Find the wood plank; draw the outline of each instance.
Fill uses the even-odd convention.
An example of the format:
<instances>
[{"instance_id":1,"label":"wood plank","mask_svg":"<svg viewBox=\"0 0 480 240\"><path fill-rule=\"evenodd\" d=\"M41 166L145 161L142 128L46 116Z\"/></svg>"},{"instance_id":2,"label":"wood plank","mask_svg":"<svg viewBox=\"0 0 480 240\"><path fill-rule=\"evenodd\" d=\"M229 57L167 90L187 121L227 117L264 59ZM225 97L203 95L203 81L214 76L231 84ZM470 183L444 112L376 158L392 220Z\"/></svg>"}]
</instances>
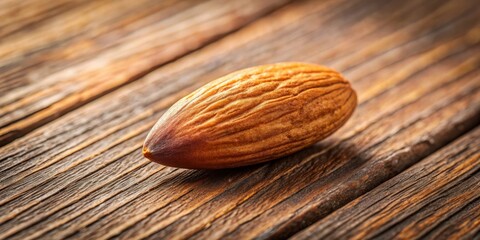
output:
<instances>
[{"instance_id":1,"label":"wood plank","mask_svg":"<svg viewBox=\"0 0 480 240\"><path fill-rule=\"evenodd\" d=\"M184 55L224 35L241 27L287 2L287 0L246 1L231 1L228 5L218 0L202 1L194 0L184 1L123 0L119 1L92 1L15 32L1 39L0 44L0 92L0 144L5 144L58 117L103 95L137 79L161 65Z\"/></svg>"},{"instance_id":2,"label":"wood plank","mask_svg":"<svg viewBox=\"0 0 480 240\"><path fill-rule=\"evenodd\" d=\"M65 11L76 8L87 1L75 0L59 0L55 1L35 0L16 1L14 0L5 0L0 2L0 19L3 19L0 23L0 39L23 29L28 29L33 27L33 26Z\"/></svg>"},{"instance_id":3,"label":"wood plank","mask_svg":"<svg viewBox=\"0 0 480 240\"><path fill-rule=\"evenodd\" d=\"M147 1L140 1L138 7L126 1L119 1L112 4L106 1L89 2L77 8L72 8L44 21L37 22L35 27L23 29L20 23L14 22L10 24L23 30L2 39L0 51L2 71L2 93L20 87L25 87L47 81L45 78L82 60L93 53L98 54L104 49L116 45L140 28L148 25L148 19L159 13L158 20L167 19L173 15L166 10L171 8L175 9L183 5L177 6L168 1L163 4L157 6ZM17 92L17 98L9 99L2 99L2 105L22 97L29 88ZM63 34L50 33L52 28ZM38 5L43 5L41 1L36 1ZM113 41L106 41L110 37Z\"/></svg>"},{"instance_id":4,"label":"wood plank","mask_svg":"<svg viewBox=\"0 0 480 240\"><path fill-rule=\"evenodd\" d=\"M420 1L398 1L387 4L383 1L348 1L336 0L319 3L315 1L297 2L207 47L158 69L128 86L86 105L2 148L0 183L0 236L16 239L45 238L78 238L201 237L222 238L287 236L292 234L382 183L475 126L479 124L480 104L479 58L478 11L470 1L430 1L426 4ZM361 104L348 124L328 140L275 162L244 168L220 171L196 171L166 168L150 163L141 157L141 145L146 133L163 111L176 100L209 80L243 67L285 60L307 61L323 63L342 71L358 91Z\"/></svg>"},{"instance_id":5,"label":"wood plank","mask_svg":"<svg viewBox=\"0 0 480 240\"><path fill-rule=\"evenodd\" d=\"M425 235L425 239L474 239L480 237L480 220L480 200L478 197L476 200L465 207L454 215L440 223L433 229ZM476 181L478 182L479 178L477 177Z\"/></svg>"},{"instance_id":6,"label":"wood plank","mask_svg":"<svg viewBox=\"0 0 480 240\"><path fill-rule=\"evenodd\" d=\"M449 239L447 235L435 234L441 226L443 222L447 221L473 201L480 200L480 128L477 128L453 143L443 148L409 169L338 210L293 237L293 239L318 239L327 238L370 239L374 238L389 239L422 239L428 234L431 239ZM449 235L453 233L456 239L466 238L465 234L471 234L480 230L479 211L475 212L475 206L472 206L459 216L463 220L457 223L456 231L452 228ZM452 225L451 221L448 225Z\"/></svg>"}]
</instances>

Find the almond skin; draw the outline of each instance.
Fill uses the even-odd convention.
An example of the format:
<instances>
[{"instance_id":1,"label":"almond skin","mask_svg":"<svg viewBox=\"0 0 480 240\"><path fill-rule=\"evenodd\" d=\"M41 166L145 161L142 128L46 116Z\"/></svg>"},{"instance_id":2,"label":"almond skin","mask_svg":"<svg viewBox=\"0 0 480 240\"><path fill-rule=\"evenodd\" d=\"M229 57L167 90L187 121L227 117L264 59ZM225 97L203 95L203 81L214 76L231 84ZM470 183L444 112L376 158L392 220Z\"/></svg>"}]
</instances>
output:
<instances>
[{"instance_id":1,"label":"almond skin","mask_svg":"<svg viewBox=\"0 0 480 240\"><path fill-rule=\"evenodd\" d=\"M326 138L343 125L352 114L357 104L356 94L348 82L338 72L322 66L303 63L278 63L250 68L232 73L209 83L176 102L159 120L151 130L144 143L143 152L144 156L155 162L169 166L194 169L211 169L230 168L260 163L290 154Z\"/></svg>"}]
</instances>

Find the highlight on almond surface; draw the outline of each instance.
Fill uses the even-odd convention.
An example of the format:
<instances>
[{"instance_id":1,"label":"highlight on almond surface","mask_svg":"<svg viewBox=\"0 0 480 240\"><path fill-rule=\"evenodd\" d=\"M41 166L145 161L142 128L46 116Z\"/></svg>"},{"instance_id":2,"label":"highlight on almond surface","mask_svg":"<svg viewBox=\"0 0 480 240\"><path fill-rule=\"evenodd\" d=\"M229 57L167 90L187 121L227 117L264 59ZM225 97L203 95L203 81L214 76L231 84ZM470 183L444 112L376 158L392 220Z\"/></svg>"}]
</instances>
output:
<instances>
[{"instance_id":1,"label":"highlight on almond surface","mask_svg":"<svg viewBox=\"0 0 480 240\"><path fill-rule=\"evenodd\" d=\"M181 99L165 112L148 134L143 147L144 156L155 162L172 167L199 169L214 169L238 167L269 161L296 152L325 138L341 127L352 114L357 104L356 94L347 80L334 70L318 65L303 63L279 63L249 68L234 72L209 83Z\"/></svg>"}]
</instances>

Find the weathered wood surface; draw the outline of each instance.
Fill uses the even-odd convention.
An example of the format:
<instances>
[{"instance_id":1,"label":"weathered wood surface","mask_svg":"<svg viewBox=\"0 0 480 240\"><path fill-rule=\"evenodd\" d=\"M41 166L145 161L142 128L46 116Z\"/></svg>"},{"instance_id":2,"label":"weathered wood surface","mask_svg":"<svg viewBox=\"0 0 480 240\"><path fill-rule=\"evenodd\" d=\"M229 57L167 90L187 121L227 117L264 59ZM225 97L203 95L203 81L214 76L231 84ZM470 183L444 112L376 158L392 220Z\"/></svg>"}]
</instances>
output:
<instances>
[{"instance_id":1,"label":"weathered wood surface","mask_svg":"<svg viewBox=\"0 0 480 240\"><path fill-rule=\"evenodd\" d=\"M3 58L18 64L11 69L23 69L43 74L42 81L4 89L2 101L10 101L2 109L2 122L15 116L3 111L12 104L25 104L25 111L16 110L20 119L3 130L25 120L33 124L18 125L21 133L7 141L28 133L0 149L0 238L30 239L90 238L286 238L319 221L418 162L420 165L429 160L421 160L467 132L467 137L478 132L468 133L480 123L480 10L475 1L364 1L329 0L293 2L269 14L265 13L285 2L252 1L251 9L241 17L232 14L241 14L219 1L209 3L223 7L225 19L203 21L208 37L178 40L174 34L161 42L176 42L182 50L161 61L145 60L141 73L134 74L136 61L163 48L144 48L138 51L128 47L137 42L121 32L108 41L118 41L118 47L107 49L108 54L97 54L97 47L82 53L70 49L68 40L64 45L57 43L45 50L73 54L73 61L63 55L48 61L40 57ZM359 106L347 125L329 139L290 156L262 165L221 171L192 171L159 166L141 157L141 145L149 129L168 107L178 99L210 80L240 68L279 61L303 61L321 63L343 72L359 95ZM437 230L452 231L448 224L456 219L468 225L479 201L462 202L458 214L439 224ZM112 63L80 78L56 79L57 72L66 72L103 59ZM160 33L149 26L159 20L145 20L160 9L145 8L148 11L136 19L147 42ZM47 111L38 125L28 105L39 101ZM189 10L200 8L176 5L175 14L167 18L182 18ZM265 16L218 40L216 38L244 25L261 15ZM70 94L84 96L80 104L70 102ZM70 106L57 112L51 101ZM92 90L90 83L102 83L102 90ZM32 95L29 91L39 90L51 92L44 95ZM33 97L31 102L3 96ZM209 45L188 55L191 49L207 43ZM82 85L71 92L68 83ZM79 4L72 13L93 3ZM18 17L25 26L29 17ZM10 35L18 30L0 30ZM126 54L123 64L116 61ZM478 152L478 145L468 145ZM450 196L460 196L462 189ZM76 41L85 41L80 35Z\"/></svg>"},{"instance_id":2,"label":"weathered wood surface","mask_svg":"<svg viewBox=\"0 0 480 240\"><path fill-rule=\"evenodd\" d=\"M465 136L430 156L407 170L345 206L293 237L293 239L304 239L311 238L316 239L333 238L366 239L375 238L390 239L394 238L405 239L417 239L421 238L442 239L473 238L463 234L473 234L480 230L480 213L477 203L480 199L480 127ZM463 209L470 211L470 215L462 214ZM471 204L470 209L466 209Z\"/></svg>"}]
</instances>

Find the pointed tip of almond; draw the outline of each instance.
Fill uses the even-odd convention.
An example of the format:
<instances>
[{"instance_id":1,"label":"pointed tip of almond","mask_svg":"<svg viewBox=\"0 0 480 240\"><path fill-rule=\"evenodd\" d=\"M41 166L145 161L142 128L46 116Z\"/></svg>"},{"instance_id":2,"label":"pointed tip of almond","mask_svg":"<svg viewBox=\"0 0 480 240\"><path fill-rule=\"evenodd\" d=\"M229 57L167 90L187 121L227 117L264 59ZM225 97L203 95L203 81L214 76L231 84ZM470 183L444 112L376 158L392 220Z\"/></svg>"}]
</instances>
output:
<instances>
[{"instance_id":1,"label":"pointed tip of almond","mask_svg":"<svg viewBox=\"0 0 480 240\"><path fill-rule=\"evenodd\" d=\"M195 143L185 139L181 138L177 138L164 132L159 132L161 133L150 134L147 138L143 146L142 152L144 157L145 157L151 161L167 166L173 167L190 168L194 168L195 164L191 162L190 154L193 150Z\"/></svg>"},{"instance_id":2,"label":"pointed tip of almond","mask_svg":"<svg viewBox=\"0 0 480 240\"><path fill-rule=\"evenodd\" d=\"M152 160L153 155L152 154L148 147L144 146L143 147L142 152L144 157L148 158L148 159Z\"/></svg>"}]
</instances>

